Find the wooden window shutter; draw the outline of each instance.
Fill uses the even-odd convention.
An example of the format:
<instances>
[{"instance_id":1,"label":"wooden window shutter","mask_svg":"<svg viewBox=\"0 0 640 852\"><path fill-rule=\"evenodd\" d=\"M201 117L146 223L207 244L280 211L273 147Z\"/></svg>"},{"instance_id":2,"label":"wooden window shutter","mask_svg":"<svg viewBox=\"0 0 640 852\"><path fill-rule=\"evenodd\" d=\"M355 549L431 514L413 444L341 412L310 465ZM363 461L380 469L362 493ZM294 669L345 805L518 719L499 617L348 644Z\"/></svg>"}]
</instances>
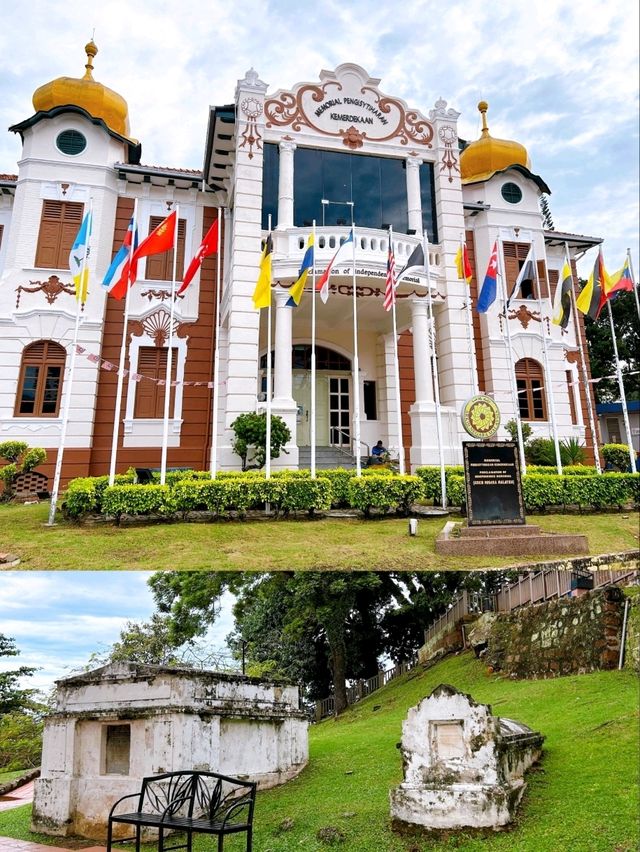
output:
<instances>
[{"instance_id":1,"label":"wooden window shutter","mask_svg":"<svg viewBox=\"0 0 640 852\"><path fill-rule=\"evenodd\" d=\"M147 280L171 281L173 270L173 248L170 251L148 257L145 276ZM176 270L176 280L179 281L183 278L186 230L186 220L178 219L177 259ZM162 222L165 217L157 216L151 216L149 222L149 234Z\"/></svg>"},{"instance_id":2,"label":"wooden window shutter","mask_svg":"<svg viewBox=\"0 0 640 852\"><path fill-rule=\"evenodd\" d=\"M69 269L68 256L82 221L84 205L76 202L64 202L46 199L43 203L41 221L36 251L35 266L39 268Z\"/></svg>"},{"instance_id":3,"label":"wooden window shutter","mask_svg":"<svg viewBox=\"0 0 640 852\"><path fill-rule=\"evenodd\" d=\"M537 270L540 287L540 298L544 299L549 296L549 287L547 281L546 265L544 260L537 260Z\"/></svg>"},{"instance_id":4,"label":"wooden window shutter","mask_svg":"<svg viewBox=\"0 0 640 852\"><path fill-rule=\"evenodd\" d=\"M137 383L134 413L134 418L163 418L164 412L165 386L150 380L166 379L168 349L156 347L141 347L139 351L137 372L145 377ZM175 347L172 351L172 380L175 381L177 370L178 351ZM173 411L175 395L175 388L171 388L170 398L170 417L173 417Z\"/></svg>"}]
</instances>

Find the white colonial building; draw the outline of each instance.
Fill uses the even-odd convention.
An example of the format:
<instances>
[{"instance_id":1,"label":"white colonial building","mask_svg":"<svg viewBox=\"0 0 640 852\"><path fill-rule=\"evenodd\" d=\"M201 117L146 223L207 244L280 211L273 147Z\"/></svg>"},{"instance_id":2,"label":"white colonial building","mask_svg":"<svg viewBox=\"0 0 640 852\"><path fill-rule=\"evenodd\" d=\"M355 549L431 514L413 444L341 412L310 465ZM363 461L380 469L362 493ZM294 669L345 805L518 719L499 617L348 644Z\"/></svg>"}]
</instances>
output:
<instances>
[{"instance_id":1,"label":"white colonial building","mask_svg":"<svg viewBox=\"0 0 640 852\"><path fill-rule=\"evenodd\" d=\"M584 381L580 380L574 317L565 331L550 323L550 306L566 244L572 258L602 240L546 230L538 203L548 184L533 172L526 149L517 143L493 138L487 129L484 103L482 137L464 147L457 136L458 113L441 99L424 112L382 91L379 82L353 63L320 73L319 80L271 90L252 69L238 82L233 103L210 108L202 171L141 164L141 146L130 134L126 101L91 76L97 47L90 42L85 77L55 79L33 93L34 114L11 128L24 142L17 175L0 174L0 440L23 439L48 449L51 472L61 434L61 399L72 393L63 478L108 470L124 304L107 296L99 284L123 238L137 198L140 239L179 204L178 277L218 215L222 216L221 275L217 282L217 257L210 256L175 308L173 369L169 429L169 466L207 468L214 428L218 436L220 468L238 468L230 425L239 414L263 408L267 392L267 319L251 302L270 219L273 230L273 412L286 419L293 436L278 465L308 466L311 431L311 276L299 307L285 305L313 227L316 223L316 274L320 275L355 223L355 248L339 257L326 305L317 299L316 433L318 446L338 453L327 464L365 454L378 439L395 455L403 445L409 467L438 462L436 403L440 399L445 462L461 462L461 407L478 389L494 396L505 423L514 413L511 373L516 372L520 412L540 436L549 437L552 395L561 439L573 437L591 446ZM171 252L143 261L132 292L119 435L118 469L159 466L168 339L172 256ZM68 268L68 252L89 202L94 216L89 297L81 315L77 368L72 388L68 381L76 306ZM472 313L495 239L502 238L506 286L510 290L532 244L538 273L523 284L506 313L500 296L486 314ZM411 275L399 286L397 308L400 389L396 388L392 321L383 304L390 226L398 270L427 233L431 276ZM455 258L462 240L467 245L474 274L470 286L458 277ZM213 387L217 288L220 294L218 387ZM353 283L356 287L358 370L354 369ZM355 446L355 396L359 396L360 445ZM218 394L218 422L212 423L212 396ZM506 324L513 342L513 359L508 358Z\"/></svg>"}]
</instances>

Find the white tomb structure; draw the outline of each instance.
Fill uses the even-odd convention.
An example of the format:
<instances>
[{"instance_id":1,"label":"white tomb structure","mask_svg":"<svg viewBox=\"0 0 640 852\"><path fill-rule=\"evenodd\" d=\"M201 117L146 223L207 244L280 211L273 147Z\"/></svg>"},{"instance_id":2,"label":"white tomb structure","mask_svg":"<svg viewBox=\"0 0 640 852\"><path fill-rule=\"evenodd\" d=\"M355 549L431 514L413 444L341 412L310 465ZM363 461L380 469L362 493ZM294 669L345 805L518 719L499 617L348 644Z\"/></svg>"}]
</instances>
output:
<instances>
[{"instance_id":1,"label":"white tomb structure","mask_svg":"<svg viewBox=\"0 0 640 852\"><path fill-rule=\"evenodd\" d=\"M493 716L489 705L477 704L471 696L460 692L452 686L441 684L416 706L410 709L404 722L401 745L403 760L404 781L390 792L392 820L404 823L412 823L436 830L469 827L481 828L501 826L510 822L525 789L524 773L540 756L544 737L521 723Z\"/></svg>"},{"instance_id":2,"label":"white tomb structure","mask_svg":"<svg viewBox=\"0 0 640 852\"><path fill-rule=\"evenodd\" d=\"M119 662L57 682L55 709L45 722L41 776L36 782L32 824L34 830L53 835L76 835L104 839L109 810L118 797L139 791L143 777L176 770L206 770L256 781L261 789L278 785L297 775L308 762L307 719L299 707L298 686L278 684L244 676Z\"/></svg>"}]
</instances>

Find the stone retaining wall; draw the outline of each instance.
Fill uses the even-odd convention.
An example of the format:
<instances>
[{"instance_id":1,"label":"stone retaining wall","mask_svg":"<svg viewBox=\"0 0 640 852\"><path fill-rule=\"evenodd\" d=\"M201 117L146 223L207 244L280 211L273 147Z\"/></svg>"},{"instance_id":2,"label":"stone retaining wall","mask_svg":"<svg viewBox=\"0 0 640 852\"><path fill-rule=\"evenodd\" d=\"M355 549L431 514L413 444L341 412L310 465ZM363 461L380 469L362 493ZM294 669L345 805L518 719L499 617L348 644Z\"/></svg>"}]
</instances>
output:
<instances>
[{"instance_id":1,"label":"stone retaining wall","mask_svg":"<svg viewBox=\"0 0 640 852\"><path fill-rule=\"evenodd\" d=\"M625 594L619 587L605 587L576 598L565 598L500 614L495 619L489 631L485 659L488 665L516 677L548 677L617 668L619 658Z\"/></svg>"}]
</instances>

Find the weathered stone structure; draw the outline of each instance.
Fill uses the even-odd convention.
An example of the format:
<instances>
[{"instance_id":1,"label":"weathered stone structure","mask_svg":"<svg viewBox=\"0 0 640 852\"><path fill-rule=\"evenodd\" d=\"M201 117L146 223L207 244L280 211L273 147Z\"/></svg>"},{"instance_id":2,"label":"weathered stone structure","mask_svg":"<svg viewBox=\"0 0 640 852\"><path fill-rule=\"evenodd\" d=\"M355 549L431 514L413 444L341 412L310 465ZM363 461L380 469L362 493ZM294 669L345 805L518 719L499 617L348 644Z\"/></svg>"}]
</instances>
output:
<instances>
[{"instance_id":1,"label":"weathered stone structure","mask_svg":"<svg viewBox=\"0 0 640 852\"><path fill-rule=\"evenodd\" d=\"M298 687L242 676L187 669L121 663L113 664L57 682L55 711L45 722L41 777L36 783L32 823L34 830L54 835L79 835L103 840L109 808L120 797L140 789L142 777L175 770L210 770L255 781L263 788L278 785L297 775L308 762L307 719L299 707Z\"/></svg>"},{"instance_id":2,"label":"weathered stone structure","mask_svg":"<svg viewBox=\"0 0 640 852\"><path fill-rule=\"evenodd\" d=\"M497 615L487 635L485 661L493 668L518 677L547 677L616 668L619 660L624 604L624 593L620 588L611 586L589 592L580 597L559 599ZM474 643L473 633L469 635L470 642Z\"/></svg>"},{"instance_id":3,"label":"weathered stone structure","mask_svg":"<svg viewBox=\"0 0 640 852\"><path fill-rule=\"evenodd\" d=\"M427 697L409 711L402 730L403 782L390 792L391 816L394 822L415 824L434 830L470 827L481 828L501 826L511 821L525 788L524 773L540 756L544 737L521 723L492 716L490 705L477 704L471 697L446 684L441 684Z\"/></svg>"}]
</instances>

